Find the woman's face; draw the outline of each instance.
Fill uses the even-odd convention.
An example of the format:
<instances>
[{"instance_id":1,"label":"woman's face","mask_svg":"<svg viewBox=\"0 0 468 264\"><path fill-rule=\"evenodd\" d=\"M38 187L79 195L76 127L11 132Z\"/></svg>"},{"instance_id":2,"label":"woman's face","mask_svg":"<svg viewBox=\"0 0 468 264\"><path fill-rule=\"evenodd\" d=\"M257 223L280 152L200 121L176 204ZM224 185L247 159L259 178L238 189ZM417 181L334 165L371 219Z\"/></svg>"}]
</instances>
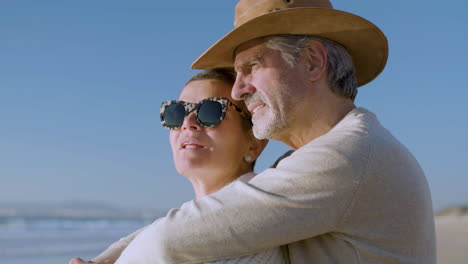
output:
<instances>
[{"instance_id":1,"label":"woman's face","mask_svg":"<svg viewBox=\"0 0 468 264\"><path fill-rule=\"evenodd\" d=\"M222 122L218 126L211 128L204 128L197 123L194 112L192 112L185 118L181 128L170 131L170 142L177 171L182 175L188 178L206 175L202 177L221 177L219 175L238 176L250 170L251 164L246 162L243 158L247 155L252 155L249 151L250 142L254 139L251 131L247 131L242 127L241 118L244 118L232 106L228 106L226 114ZM234 101L231 97L231 86L225 82L217 80L195 80L186 85L180 95L179 100L191 103L197 103L202 100L211 97L226 97L238 106L242 105L238 102ZM211 182L216 179L210 179Z\"/></svg>"}]
</instances>

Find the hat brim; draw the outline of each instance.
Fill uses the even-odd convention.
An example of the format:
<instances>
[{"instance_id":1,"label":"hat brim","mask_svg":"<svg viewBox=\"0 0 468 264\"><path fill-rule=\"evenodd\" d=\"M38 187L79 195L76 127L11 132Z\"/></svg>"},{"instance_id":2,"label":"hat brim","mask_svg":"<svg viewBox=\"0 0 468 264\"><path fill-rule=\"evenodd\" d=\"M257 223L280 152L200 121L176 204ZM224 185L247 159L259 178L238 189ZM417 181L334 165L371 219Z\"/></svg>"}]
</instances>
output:
<instances>
[{"instance_id":1,"label":"hat brim","mask_svg":"<svg viewBox=\"0 0 468 264\"><path fill-rule=\"evenodd\" d=\"M364 85L371 81L379 75L385 67L388 55L388 45L386 37L377 26L365 19L350 13L333 9L311 8L291 8L268 13L255 18L232 30L209 48L192 64L192 69L208 69L220 67L233 67L234 53L235 49L241 44L256 38L270 35L283 34L298 34L311 35L323 38L339 43L347 49L353 59L355 67L358 86Z\"/></svg>"}]
</instances>

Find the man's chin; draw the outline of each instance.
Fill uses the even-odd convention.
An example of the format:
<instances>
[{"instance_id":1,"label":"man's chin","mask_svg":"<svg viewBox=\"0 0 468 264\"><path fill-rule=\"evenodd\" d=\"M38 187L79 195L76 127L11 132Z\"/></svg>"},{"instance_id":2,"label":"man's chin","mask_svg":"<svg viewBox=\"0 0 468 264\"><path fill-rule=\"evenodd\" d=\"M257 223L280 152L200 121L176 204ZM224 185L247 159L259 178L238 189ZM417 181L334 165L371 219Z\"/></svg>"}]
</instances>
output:
<instances>
[{"instance_id":1,"label":"man's chin","mask_svg":"<svg viewBox=\"0 0 468 264\"><path fill-rule=\"evenodd\" d=\"M274 129L276 119L271 117L269 114L265 113L256 113L252 118L254 136L258 139L271 139L271 134L275 131L275 127Z\"/></svg>"},{"instance_id":2,"label":"man's chin","mask_svg":"<svg viewBox=\"0 0 468 264\"><path fill-rule=\"evenodd\" d=\"M256 126L255 122L253 126L253 131L254 135L256 138L261 140L265 139L269 139L270 129L269 129L263 124L257 124Z\"/></svg>"}]
</instances>

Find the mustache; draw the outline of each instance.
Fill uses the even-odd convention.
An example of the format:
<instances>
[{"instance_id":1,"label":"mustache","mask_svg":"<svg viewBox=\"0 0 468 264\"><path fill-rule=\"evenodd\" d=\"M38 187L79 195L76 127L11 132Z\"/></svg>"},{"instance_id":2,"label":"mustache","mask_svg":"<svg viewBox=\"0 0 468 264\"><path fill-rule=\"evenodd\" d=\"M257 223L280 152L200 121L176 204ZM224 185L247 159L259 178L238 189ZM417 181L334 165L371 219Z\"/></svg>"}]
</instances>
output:
<instances>
[{"instance_id":1,"label":"mustache","mask_svg":"<svg viewBox=\"0 0 468 264\"><path fill-rule=\"evenodd\" d=\"M248 106L259 101L261 101L266 104L266 103L263 99L258 93L253 93L255 94L250 94L249 96L244 99L245 104Z\"/></svg>"}]
</instances>

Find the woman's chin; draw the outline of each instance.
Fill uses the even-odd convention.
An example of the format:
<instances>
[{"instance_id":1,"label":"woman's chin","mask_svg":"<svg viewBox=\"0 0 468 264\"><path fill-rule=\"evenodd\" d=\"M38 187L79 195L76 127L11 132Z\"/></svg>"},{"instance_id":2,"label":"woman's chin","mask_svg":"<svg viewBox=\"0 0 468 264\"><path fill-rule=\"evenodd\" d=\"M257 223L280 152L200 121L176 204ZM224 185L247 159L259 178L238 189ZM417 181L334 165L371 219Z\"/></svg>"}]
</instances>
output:
<instances>
[{"instance_id":1,"label":"woman's chin","mask_svg":"<svg viewBox=\"0 0 468 264\"><path fill-rule=\"evenodd\" d=\"M181 175L192 174L197 171L204 171L209 170L210 166L209 167L210 161L208 160L204 157L196 157L198 158L183 159L185 160L176 163L176 168L177 170Z\"/></svg>"}]
</instances>

